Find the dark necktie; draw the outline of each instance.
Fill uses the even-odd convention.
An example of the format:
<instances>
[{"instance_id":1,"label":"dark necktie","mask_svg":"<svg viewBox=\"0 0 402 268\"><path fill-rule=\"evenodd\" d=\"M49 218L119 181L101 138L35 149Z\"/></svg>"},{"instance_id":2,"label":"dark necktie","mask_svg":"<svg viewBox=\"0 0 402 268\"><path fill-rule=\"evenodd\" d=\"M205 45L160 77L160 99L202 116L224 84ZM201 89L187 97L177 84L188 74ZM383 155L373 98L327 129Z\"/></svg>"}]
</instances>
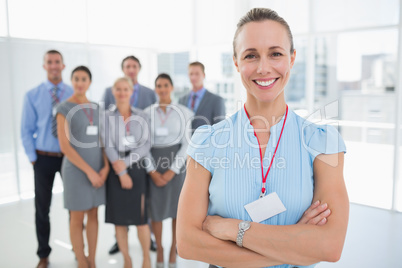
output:
<instances>
[{"instance_id":1,"label":"dark necktie","mask_svg":"<svg viewBox=\"0 0 402 268\"><path fill-rule=\"evenodd\" d=\"M58 98L57 93L58 88L56 87L55 86L52 90L52 130L52 135L57 138L57 126L56 115L53 114L53 112L56 108L57 103L59 102Z\"/></svg>"},{"instance_id":2,"label":"dark necktie","mask_svg":"<svg viewBox=\"0 0 402 268\"><path fill-rule=\"evenodd\" d=\"M197 96L195 93L192 97L191 106L191 110L194 111L195 105L195 103Z\"/></svg>"}]
</instances>

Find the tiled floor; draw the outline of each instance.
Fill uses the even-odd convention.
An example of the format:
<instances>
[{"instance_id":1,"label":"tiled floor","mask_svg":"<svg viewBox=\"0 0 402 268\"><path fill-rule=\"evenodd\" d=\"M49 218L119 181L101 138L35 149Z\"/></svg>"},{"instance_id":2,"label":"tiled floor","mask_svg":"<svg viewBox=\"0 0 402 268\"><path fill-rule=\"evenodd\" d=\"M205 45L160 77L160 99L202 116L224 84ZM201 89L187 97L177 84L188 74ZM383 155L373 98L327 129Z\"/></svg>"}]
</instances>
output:
<instances>
[{"instance_id":1,"label":"tiled floor","mask_svg":"<svg viewBox=\"0 0 402 268\"><path fill-rule=\"evenodd\" d=\"M333 267L340 267L344 268L351 267L402 267L402 214L351 204L350 222L345 246L342 258L338 263L322 263L316 266L320 268ZM33 199L31 199L0 206L0 254L1 258L0 267L4 268L21 267L35 267L38 258L35 253L37 245L34 227L34 208ZM55 194L53 200L51 211L52 230L51 235L51 245L53 249L50 259L52 268L64 268L77 267L71 248L68 231L68 213L63 207L62 194ZM100 224L97 254L97 268L122 267L122 255L118 254L111 256L107 254L109 247L114 243L114 225L103 223L104 215L104 207L100 207L99 220ZM141 251L135 228L131 227L129 232L130 242L130 251L134 261L134 267L141 267ZM178 268L202 268L209 266L205 264L178 258ZM163 236L163 241L165 248L169 248L170 242L170 231L166 231ZM170 230L170 220L166 220L164 224L165 230ZM151 257L154 264L156 255L152 252ZM169 250L165 250L166 256Z\"/></svg>"}]
</instances>

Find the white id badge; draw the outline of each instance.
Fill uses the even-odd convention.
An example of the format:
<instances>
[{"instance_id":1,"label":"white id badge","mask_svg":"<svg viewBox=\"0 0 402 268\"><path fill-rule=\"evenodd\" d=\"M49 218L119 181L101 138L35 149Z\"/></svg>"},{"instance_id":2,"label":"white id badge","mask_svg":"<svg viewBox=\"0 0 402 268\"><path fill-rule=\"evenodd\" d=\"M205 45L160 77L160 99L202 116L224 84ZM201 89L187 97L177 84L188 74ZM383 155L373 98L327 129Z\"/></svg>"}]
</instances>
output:
<instances>
[{"instance_id":1,"label":"white id badge","mask_svg":"<svg viewBox=\"0 0 402 268\"><path fill-rule=\"evenodd\" d=\"M276 215L285 211L287 211L285 207L278 196L276 192L270 194L263 197L244 206L246 210L251 218L253 222L260 222Z\"/></svg>"},{"instance_id":2,"label":"white id badge","mask_svg":"<svg viewBox=\"0 0 402 268\"><path fill-rule=\"evenodd\" d=\"M169 132L168 128L164 127L160 127L156 128L156 136L166 136L170 133Z\"/></svg>"},{"instance_id":3,"label":"white id badge","mask_svg":"<svg viewBox=\"0 0 402 268\"><path fill-rule=\"evenodd\" d=\"M55 106L53 109L52 107L52 116L55 117L57 112L57 110Z\"/></svg>"},{"instance_id":4,"label":"white id badge","mask_svg":"<svg viewBox=\"0 0 402 268\"><path fill-rule=\"evenodd\" d=\"M89 125L88 127L87 125L86 134L87 135L98 135L98 126Z\"/></svg>"},{"instance_id":5,"label":"white id badge","mask_svg":"<svg viewBox=\"0 0 402 268\"><path fill-rule=\"evenodd\" d=\"M123 137L123 143L125 146L129 146L135 143L136 141L134 136L127 136Z\"/></svg>"}]
</instances>

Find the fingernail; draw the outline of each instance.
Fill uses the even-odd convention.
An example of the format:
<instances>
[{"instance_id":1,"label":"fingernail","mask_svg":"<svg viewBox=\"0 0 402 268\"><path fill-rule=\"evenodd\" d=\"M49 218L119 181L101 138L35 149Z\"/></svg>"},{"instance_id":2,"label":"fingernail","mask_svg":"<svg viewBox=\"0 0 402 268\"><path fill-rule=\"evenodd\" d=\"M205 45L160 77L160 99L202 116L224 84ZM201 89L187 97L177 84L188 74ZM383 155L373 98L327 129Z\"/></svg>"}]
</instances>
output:
<instances>
[{"instance_id":1,"label":"fingernail","mask_svg":"<svg viewBox=\"0 0 402 268\"><path fill-rule=\"evenodd\" d=\"M318 199L315 203L314 201L314 205L320 204L319 203L320 201Z\"/></svg>"},{"instance_id":2,"label":"fingernail","mask_svg":"<svg viewBox=\"0 0 402 268\"><path fill-rule=\"evenodd\" d=\"M327 209L324 213L324 215L329 215L331 211L329 210L331 209Z\"/></svg>"},{"instance_id":3,"label":"fingernail","mask_svg":"<svg viewBox=\"0 0 402 268\"><path fill-rule=\"evenodd\" d=\"M324 218L320 221L325 222L328 220L325 218Z\"/></svg>"},{"instance_id":4,"label":"fingernail","mask_svg":"<svg viewBox=\"0 0 402 268\"><path fill-rule=\"evenodd\" d=\"M327 207L327 203L325 203L320 206L323 208Z\"/></svg>"}]
</instances>

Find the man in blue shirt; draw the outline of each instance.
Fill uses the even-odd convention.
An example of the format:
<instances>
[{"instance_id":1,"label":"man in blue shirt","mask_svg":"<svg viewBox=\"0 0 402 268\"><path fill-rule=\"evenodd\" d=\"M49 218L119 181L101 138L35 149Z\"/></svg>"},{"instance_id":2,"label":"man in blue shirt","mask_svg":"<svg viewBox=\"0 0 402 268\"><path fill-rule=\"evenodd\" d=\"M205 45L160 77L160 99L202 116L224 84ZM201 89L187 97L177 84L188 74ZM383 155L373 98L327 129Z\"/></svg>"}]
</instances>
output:
<instances>
[{"instance_id":1,"label":"man in blue shirt","mask_svg":"<svg viewBox=\"0 0 402 268\"><path fill-rule=\"evenodd\" d=\"M61 53L55 50L48 50L44 56L43 68L47 71L47 80L38 86L27 92L24 98L21 126L21 136L23 145L30 162L32 163L34 171L35 189L35 219L38 244L37 255L41 258L36 268L43 268L48 266L48 257L51 251L49 244L50 226L49 213L52 195L52 191L55 174L61 170L62 155L57 137L57 126L55 116L56 106L71 96L73 92L71 87L62 82L62 72L65 67Z\"/></svg>"}]
</instances>

